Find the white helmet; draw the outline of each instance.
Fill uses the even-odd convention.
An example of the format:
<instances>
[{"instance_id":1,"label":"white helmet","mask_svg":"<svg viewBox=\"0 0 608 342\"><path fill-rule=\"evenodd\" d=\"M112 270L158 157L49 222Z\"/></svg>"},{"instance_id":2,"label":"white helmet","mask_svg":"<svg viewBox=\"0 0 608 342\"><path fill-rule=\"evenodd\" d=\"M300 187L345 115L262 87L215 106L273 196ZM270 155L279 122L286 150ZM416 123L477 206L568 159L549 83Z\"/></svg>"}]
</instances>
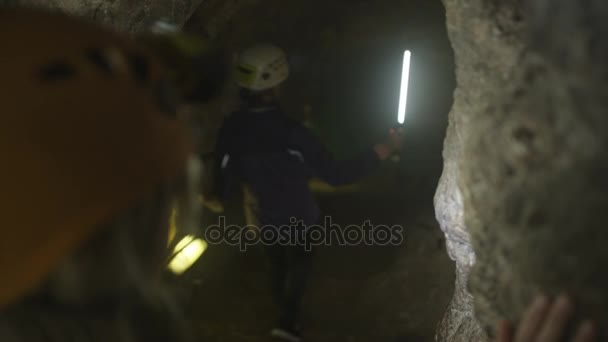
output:
<instances>
[{"instance_id":1,"label":"white helmet","mask_svg":"<svg viewBox=\"0 0 608 342\"><path fill-rule=\"evenodd\" d=\"M282 49L272 45L257 45L246 50L239 56L236 71L236 82L240 87L254 91L263 91L277 86L286 80L289 75L289 69L286 55Z\"/></svg>"}]
</instances>

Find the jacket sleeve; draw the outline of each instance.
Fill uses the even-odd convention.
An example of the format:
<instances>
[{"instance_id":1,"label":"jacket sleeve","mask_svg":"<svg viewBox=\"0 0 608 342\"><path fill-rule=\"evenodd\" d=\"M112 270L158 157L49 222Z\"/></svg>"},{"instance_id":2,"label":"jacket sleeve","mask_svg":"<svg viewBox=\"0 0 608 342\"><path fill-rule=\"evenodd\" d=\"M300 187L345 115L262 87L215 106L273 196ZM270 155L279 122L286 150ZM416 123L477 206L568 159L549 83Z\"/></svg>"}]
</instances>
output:
<instances>
[{"instance_id":1,"label":"jacket sleeve","mask_svg":"<svg viewBox=\"0 0 608 342\"><path fill-rule=\"evenodd\" d=\"M312 171L313 175L333 186L340 186L356 182L367 176L380 164L380 160L372 147L353 158L345 160L336 160L319 139L304 126L299 125L292 129L289 146L292 152L301 154L303 161Z\"/></svg>"},{"instance_id":2,"label":"jacket sleeve","mask_svg":"<svg viewBox=\"0 0 608 342\"><path fill-rule=\"evenodd\" d=\"M225 186L225 175L223 171L223 165L224 159L228 154L228 139L227 134L228 130L227 125L226 120L222 125L217 136L214 150L215 156L214 155L213 172L213 181L211 195L221 200L224 196Z\"/></svg>"}]
</instances>

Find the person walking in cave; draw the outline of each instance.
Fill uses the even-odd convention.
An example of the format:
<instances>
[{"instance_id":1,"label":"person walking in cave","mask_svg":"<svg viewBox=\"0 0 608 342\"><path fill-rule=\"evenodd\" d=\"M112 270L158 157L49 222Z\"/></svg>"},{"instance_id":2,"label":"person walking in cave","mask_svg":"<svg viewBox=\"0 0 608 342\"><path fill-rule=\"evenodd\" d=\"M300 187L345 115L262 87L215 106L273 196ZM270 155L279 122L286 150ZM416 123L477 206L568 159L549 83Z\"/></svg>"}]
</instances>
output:
<instances>
[{"instance_id":1,"label":"person walking in cave","mask_svg":"<svg viewBox=\"0 0 608 342\"><path fill-rule=\"evenodd\" d=\"M289 69L286 54L280 48L270 45L258 45L245 50L238 58L236 68L236 82L240 88L241 108L225 120L219 132L216 144L216 195L225 199L231 192L244 190L248 223L260 227L283 227L300 221L304 227L320 223L320 210L309 188L309 180L314 177L336 186L355 182L369 174L384 160L400 150L403 140L402 132L394 132L383 142L375 145L353 159L341 161L336 161L314 134L302 124L289 118L282 110L279 104L281 85L288 79ZM280 243L264 244L271 266L273 296L280 310L277 327L270 332L273 337L291 341L299 341L301 337L299 323L300 307L311 268L312 254L301 243L288 246Z\"/></svg>"}]
</instances>

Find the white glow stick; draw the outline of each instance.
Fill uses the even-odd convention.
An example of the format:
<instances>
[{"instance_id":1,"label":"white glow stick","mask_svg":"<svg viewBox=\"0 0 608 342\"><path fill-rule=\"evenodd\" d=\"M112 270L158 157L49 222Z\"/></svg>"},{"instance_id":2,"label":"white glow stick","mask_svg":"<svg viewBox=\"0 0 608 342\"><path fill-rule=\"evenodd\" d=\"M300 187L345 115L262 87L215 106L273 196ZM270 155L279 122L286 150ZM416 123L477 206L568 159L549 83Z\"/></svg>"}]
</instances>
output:
<instances>
[{"instance_id":1,"label":"white glow stick","mask_svg":"<svg viewBox=\"0 0 608 342\"><path fill-rule=\"evenodd\" d=\"M398 120L399 124L404 124L405 119L407 104L408 91L409 81L410 65L411 61L411 52L407 49L404 54L404 59L402 73L401 89L399 105L398 116Z\"/></svg>"}]
</instances>

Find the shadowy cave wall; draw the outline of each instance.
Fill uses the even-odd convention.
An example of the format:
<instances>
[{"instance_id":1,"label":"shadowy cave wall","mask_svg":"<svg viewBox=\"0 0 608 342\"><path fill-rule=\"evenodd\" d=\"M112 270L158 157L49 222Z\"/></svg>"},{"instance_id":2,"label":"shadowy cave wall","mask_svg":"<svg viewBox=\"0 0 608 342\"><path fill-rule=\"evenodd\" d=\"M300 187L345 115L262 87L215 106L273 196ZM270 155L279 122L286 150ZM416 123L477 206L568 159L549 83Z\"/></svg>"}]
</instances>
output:
<instances>
[{"instance_id":1,"label":"shadowy cave wall","mask_svg":"<svg viewBox=\"0 0 608 342\"><path fill-rule=\"evenodd\" d=\"M448 239L448 250L457 263L457 289L452 304L439 328L437 339L444 341L483 341L494 335L498 320L504 318L516 321L535 293L543 292L553 295L566 291L575 295L581 310L605 327L608 280L603 270L608 261L608 253L603 246L608 237L605 227L608 198L605 177L608 164L606 142L608 135L607 57L608 5L605 1L539 1L445 0L448 29L456 55L458 85L444 149L444 171L436 196L436 214Z\"/></svg>"},{"instance_id":2,"label":"shadowy cave wall","mask_svg":"<svg viewBox=\"0 0 608 342\"><path fill-rule=\"evenodd\" d=\"M56 10L94 20L125 32L136 32L144 30L156 20L163 18L171 20L179 24L183 24L203 0L0 0L0 6L23 6Z\"/></svg>"}]
</instances>

